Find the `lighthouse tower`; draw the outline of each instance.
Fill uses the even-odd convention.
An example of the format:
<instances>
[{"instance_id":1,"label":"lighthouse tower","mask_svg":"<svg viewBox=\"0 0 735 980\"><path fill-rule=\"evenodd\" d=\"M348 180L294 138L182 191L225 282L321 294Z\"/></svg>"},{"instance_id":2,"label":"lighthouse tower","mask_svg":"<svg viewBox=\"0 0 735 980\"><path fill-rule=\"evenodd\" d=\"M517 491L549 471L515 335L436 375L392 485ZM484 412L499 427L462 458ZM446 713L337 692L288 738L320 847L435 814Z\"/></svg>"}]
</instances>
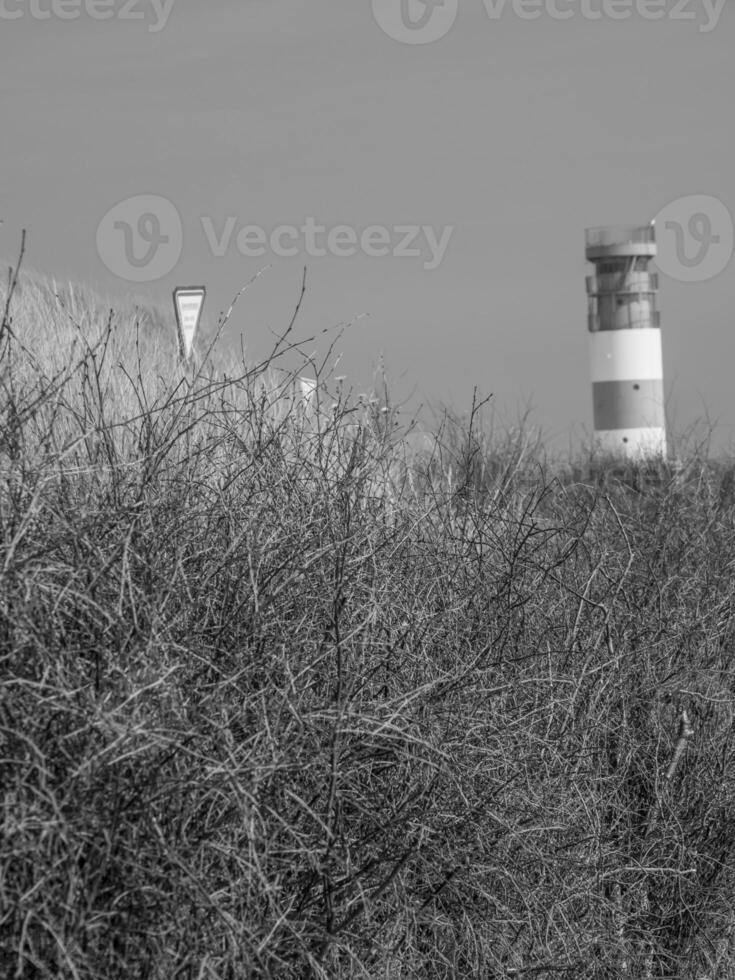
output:
<instances>
[{"instance_id":1,"label":"lighthouse tower","mask_svg":"<svg viewBox=\"0 0 735 980\"><path fill-rule=\"evenodd\" d=\"M595 266L594 274L586 277L595 439L596 449L605 455L627 460L639 460L666 456L666 446L660 318L656 305L658 275L649 271L649 263L656 256L655 228L653 224L640 227L605 227L586 230L586 259Z\"/></svg>"}]
</instances>

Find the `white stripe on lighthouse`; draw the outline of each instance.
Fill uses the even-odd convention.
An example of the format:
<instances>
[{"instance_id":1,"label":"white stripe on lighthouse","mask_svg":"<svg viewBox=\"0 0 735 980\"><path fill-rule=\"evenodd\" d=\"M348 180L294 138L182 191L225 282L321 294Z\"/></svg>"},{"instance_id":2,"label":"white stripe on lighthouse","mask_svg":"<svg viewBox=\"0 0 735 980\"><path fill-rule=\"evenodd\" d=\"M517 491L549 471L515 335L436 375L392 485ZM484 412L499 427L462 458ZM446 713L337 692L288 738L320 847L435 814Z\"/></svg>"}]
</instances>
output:
<instances>
[{"instance_id":1,"label":"white stripe on lighthouse","mask_svg":"<svg viewBox=\"0 0 735 980\"><path fill-rule=\"evenodd\" d=\"M590 334L591 382L603 382L663 378L663 370L661 348L661 332L659 328L643 328L599 331Z\"/></svg>"},{"instance_id":2,"label":"white stripe on lighthouse","mask_svg":"<svg viewBox=\"0 0 735 980\"><path fill-rule=\"evenodd\" d=\"M641 428L633 428L595 431L594 438L596 447L605 454L617 456L625 456L629 458L646 457L653 455L666 455L666 442L665 429L660 427Z\"/></svg>"}]
</instances>

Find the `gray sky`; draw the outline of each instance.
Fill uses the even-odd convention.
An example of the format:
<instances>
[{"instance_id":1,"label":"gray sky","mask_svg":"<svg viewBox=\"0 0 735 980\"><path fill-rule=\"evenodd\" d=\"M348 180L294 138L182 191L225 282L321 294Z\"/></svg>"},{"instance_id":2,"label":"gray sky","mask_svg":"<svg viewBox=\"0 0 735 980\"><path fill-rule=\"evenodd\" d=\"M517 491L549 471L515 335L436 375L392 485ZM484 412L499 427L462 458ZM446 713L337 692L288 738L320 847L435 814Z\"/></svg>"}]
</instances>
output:
<instances>
[{"instance_id":1,"label":"gray sky","mask_svg":"<svg viewBox=\"0 0 735 980\"><path fill-rule=\"evenodd\" d=\"M300 327L304 334L368 313L345 333L340 371L361 391L381 350L399 393L467 408L475 384L511 417L526 404L558 448L591 428L591 397L587 353L584 228L602 224L646 223L670 204L685 226L689 199L707 194L735 215L735 4L700 0L496 0L463 0L450 29L453 0L433 12L420 0L404 0L415 27L398 40L401 0L199 0L176 0L168 10L150 0L0 0L0 116L2 139L0 257L12 260L24 226L29 234L28 265L52 275L85 282L114 297L130 292L169 306L172 286L205 283L210 323L251 275L271 265L239 303L224 339L235 348L243 332L250 356L262 354L291 315L304 265L308 266L308 289ZM711 228L730 261L720 273L692 282L661 274L660 302L669 416L679 430L707 412L720 423L719 443L735 438L734 354L735 269L719 211ZM141 195L161 195L173 204L182 222L179 256L175 227L169 236L173 268L152 280L128 283L112 253L126 223L135 229L135 201L105 219L111 207ZM242 254L237 233L250 224L262 228L266 255ZM280 238L297 255L274 255L269 236L280 226L293 226L297 237ZM431 43L416 43L421 15L448 31ZM308 218L325 229L318 256L302 229ZM401 226L413 226L418 256L393 254L407 234ZM424 227L452 235L442 255L425 235ZM352 228L356 248L348 237L326 248L327 229ZM368 226L381 226L371 245L384 256L364 254L362 234ZM167 234L165 211L159 227L142 224L144 234Z\"/></svg>"}]
</instances>

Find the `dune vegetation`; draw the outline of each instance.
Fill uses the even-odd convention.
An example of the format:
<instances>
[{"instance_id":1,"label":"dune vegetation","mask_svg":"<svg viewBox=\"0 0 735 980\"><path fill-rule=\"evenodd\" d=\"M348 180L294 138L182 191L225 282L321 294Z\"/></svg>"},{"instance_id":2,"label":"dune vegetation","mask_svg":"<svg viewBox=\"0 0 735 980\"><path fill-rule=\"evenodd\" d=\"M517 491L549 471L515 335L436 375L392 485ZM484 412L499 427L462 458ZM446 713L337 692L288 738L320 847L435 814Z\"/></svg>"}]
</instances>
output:
<instances>
[{"instance_id":1,"label":"dune vegetation","mask_svg":"<svg viewBox=\"0 0 735 980\"><path fill-rule=\"evenodd\" d=\"M234 980L238 978L488 978L735 978L734 604L735 504L731 467L692 453L677 466L616 475L546 459L541 445L523 431L495 432L478 402L464 419L447 415L430 438L410 449L386 390L360 400L345 392L323 364L281 370L282 354L298 352L296 315L263 364L230 363L204 350L193 368L176 363L174 337L149 310L111 312L85 291L14 273L0 291L0 782L3 798L0 850L0 976L19 978ZM299 373L317 377L313 401L293 396Z\"/></svg>"}]
</instances>

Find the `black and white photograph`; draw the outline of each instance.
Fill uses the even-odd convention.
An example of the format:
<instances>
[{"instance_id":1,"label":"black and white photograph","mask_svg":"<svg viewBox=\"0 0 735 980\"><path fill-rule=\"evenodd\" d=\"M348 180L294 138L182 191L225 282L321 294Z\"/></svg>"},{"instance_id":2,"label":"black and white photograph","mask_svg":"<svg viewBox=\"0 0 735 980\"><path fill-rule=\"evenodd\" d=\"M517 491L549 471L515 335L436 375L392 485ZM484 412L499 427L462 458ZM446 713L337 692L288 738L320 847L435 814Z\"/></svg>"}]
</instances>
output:
<instances>
[{"instance_id":1,"label":"black and white photograph","mask_svg":"<svg viewBox=\"0 0 735 980\"><path fill-rule=\"evenodd\" d=\"M0 0L0 977L10 980L735 980L735 0Z\"/></svg>"}]
</instances>

